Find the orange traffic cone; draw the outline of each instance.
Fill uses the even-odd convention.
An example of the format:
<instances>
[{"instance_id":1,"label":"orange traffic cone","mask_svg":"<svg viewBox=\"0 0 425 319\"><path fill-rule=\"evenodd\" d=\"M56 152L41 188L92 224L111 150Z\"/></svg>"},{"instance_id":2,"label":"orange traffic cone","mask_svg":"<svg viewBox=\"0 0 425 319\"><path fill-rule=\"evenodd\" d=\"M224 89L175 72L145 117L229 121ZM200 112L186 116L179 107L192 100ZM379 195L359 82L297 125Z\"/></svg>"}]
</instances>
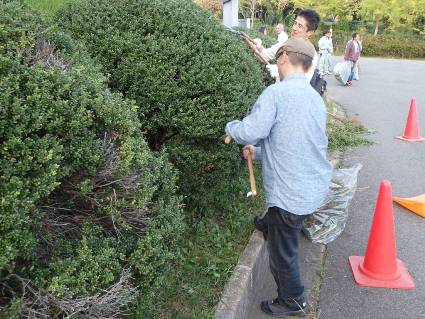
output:
<instances>
[{"instance_id":1,"label":"orange traffic cone","mask_svg":"<svg viewBox=\"0 0 425 319\"><path fill-rule=\"evenodd\" d=\"M407 269L402 261L397 259L396 252L395 229L392 202L391 185L389 181L383 180L381 184L372 225L365 256L350 256L349 261L356 283L363 286L389 288L408 289L414 289L415 285Z\"/></svg>"},{"instance_id":2,"label":"orange traffic cone","mask_svg":"<svg viewBox=\"0 0 425 319\"><path fill-rule=\"evenodd\" d=\"M405 207L411 211L423 217L425 217L425 194L414 197L408 198L393 197L393 200L400 205Z\"/></svg>"},{"instance_id":3,"label":"orange traffic cone","mask_svg":"<svg viewBox=\"0 0 425 319\"><path fill-rule=\"evenodd\" d=\"M405 129L404 134L403 136L395 136L398 138L407 141L424 141L425 139L425 138L420 136L419 133L418 123L416 109L416 99L412 98L410 106L409 113Z\"/></svg>"}]
</instances>

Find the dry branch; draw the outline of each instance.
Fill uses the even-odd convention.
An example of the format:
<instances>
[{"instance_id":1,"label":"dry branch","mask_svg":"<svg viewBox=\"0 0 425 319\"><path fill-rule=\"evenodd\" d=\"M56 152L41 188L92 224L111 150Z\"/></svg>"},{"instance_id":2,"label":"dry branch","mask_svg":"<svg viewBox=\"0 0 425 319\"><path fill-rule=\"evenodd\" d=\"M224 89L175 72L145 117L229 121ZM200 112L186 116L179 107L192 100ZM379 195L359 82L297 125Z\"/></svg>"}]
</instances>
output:
<instances>
[{"instance_id":1,"label":"dry branch","mask_svg":"<svg viewBox=\"0 0 425 319\"><path fill-rule=\"evenodd\" d=\"M16 275L9 275L8 279L19 280L21 288L21 317L29 319L57 319L61 318L68 319L105 319L124 318L130 315L130 306L136 303L138 298L138 289L131 284L131 276L129 270L125 270L121 275L119 281L107 289L103 290L92 296L81 298L68 299L58 297L51 293L33 286L29 280L23 279ZM1 283L1 287L5 288L5 283Z\"/></svg>"}]
</instances>

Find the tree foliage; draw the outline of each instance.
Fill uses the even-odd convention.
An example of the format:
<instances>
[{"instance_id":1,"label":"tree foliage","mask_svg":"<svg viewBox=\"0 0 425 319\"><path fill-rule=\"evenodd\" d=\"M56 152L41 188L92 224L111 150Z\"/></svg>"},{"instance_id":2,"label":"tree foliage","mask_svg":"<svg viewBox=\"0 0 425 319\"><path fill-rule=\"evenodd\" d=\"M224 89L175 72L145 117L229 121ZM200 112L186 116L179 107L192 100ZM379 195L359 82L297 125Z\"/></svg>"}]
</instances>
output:
<instances>
[{"instance_id":1,"label":"tree foliage","mask_svg":"<svg viewBox=\"0 0 425 319\"><path fill-rule=\"evenodd\" d=\"M388 1L378 0L325 0L321 1L301 0L293 0L289 1L283 0L242 0L240 3L241 12L246 17L256 17L261 18L268 15L274 16L277 12L281 12L282 8L305 9L309 8L317 11L321 15L322 20L333 19L347 21L355 20L358 21L373 22L375 26L375 35L377 34L379 25L384 22L386 26L392 29L402 25L407 26L420 32L425 32L425 2L422 0L392 0ZM270 24L275 23L274 19Z\"/></svg>"},{"instance_id":2,"label":"tree foliage","mask_svg":"<svg viewBox=\"0 0 425 319\"><path fill-rule=\"evenodd\" d=\"M203 8L208 10L216 17L217 17L221 16L223 7L223 3L222 0L193 0L194 2Z\"/></svg>"},{"instance_id":3,"label":"tree foliage","mask_svg":"<svg viewBox=\"0 0 425 319\"><path fill-rule=\"evenodd\" d=\"M239 10L242 15L246 18L250 18L253 27L255 18L259 18L263 24L273 25L284 22L287 14L287 10L293 7L291 1L285 0L239 0Z\"/></svg>"},{"instance_id":4,"label":"tree foliage","mask_svg":"<svg viewBox=\"0 0 425 319\"><path fill-rule=\"evenodd\" d=\"M412 23L412 14L414 10L415 6L415 0L391 0L387 1L381 0L362 0L360 13L361 13L363 18L369 19L375 21L375 30L374 34L377 35L378 31L379 24L383 19L387 19L393 28L394 27L400 25L402 23Z\"/></svg>"}]
</instances>

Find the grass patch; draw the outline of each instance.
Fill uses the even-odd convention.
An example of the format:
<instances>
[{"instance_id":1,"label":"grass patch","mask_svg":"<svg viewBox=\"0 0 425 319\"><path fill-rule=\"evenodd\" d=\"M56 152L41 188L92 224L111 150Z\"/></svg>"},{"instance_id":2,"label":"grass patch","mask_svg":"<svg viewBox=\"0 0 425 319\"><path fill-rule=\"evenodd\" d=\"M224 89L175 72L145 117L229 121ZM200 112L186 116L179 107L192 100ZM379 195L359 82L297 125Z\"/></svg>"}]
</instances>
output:
<instances>
[{"instance_id":1,"label":"grass patch","mask_svg":"<svg viewBox=\"0 0 425 319\"><path fill-rule=\"evenodd\" d=\"M248 199L241 197L241 201L251 201L250 208L246 211L242 211L238 214L231 215L225 218L208 218L194 223L188 232L181 248L185 258L182 264L176 266L172 272L167 275L166 284L158 299L158 303L152 306L158 308L158 312L153 314L153 318L172 318L176 319L201 318L214 318L215 308L231 275L240 255L243 251L254 229L253 224L253 217L263 211L264 198L261 193L257 198ZM146 318L146 313L137 308L135 318L139 319Z\"/></svg>"},{"instance_id":2,"label":"grass patch","mask_svg":"<svg viewBox=\"0 0 425 319\"><path fill-rule=\"evenodd\" d=\"M180 243L178 254L184 257L177 263L173 265L172 270L165 274L165 278L160 285L159 293L154 296L155 303L147 305L142 294L138 305L135 309L132 318L137 319L163 319L167 318L182 319L214 318L216 307L241 254L244 250L254 230L253 217L263 212L265 199L262 188L261 169L258 163L254 163L254 170L259 194L255 197L246 198L246 193L249 189L249 180L248 171L236 181L233 176L228 176L230 182L244 185L246 186L233 191L237 192L237 199L232 202L228 210L199 218L194 214L187 217L188 229ZM222 196L226 198L230 188L223 189Z\"/></svg>"},{"instance_id":3,"label":"grass patch","mask_svg":"<svg viewBox=\"0 0 425 319\"><path fill-rule=\"evenodd\" d=\"M315 319L319 317L319 307L320 293L325 273L326 262L328 255L326 246L324 246L323 256L320 268L317 273L316 276L314 283L312 295L310 300L309 301L310 307L310 311L308 315L307 314L307 319Z\"/></svg>"},{"instance_id":4,"label":"grass patch","mask_svg":"<svg viewBox=\"0 0 425 319\"><path fill-rule=\"evenodd\" d=\"M226 284L249 237L253 230L251 218L253 216L249 215L239 216L228 222L209 220L205 220L192 227L192 233L188 236L186 244L183 248L186 254L186 261L182 268L176 271L173 275L175 286L170 289L165 299L170 301L162 306L162 318L210 318L214 316L215 307L219 300Z\"/></svg>"}]
</instances>

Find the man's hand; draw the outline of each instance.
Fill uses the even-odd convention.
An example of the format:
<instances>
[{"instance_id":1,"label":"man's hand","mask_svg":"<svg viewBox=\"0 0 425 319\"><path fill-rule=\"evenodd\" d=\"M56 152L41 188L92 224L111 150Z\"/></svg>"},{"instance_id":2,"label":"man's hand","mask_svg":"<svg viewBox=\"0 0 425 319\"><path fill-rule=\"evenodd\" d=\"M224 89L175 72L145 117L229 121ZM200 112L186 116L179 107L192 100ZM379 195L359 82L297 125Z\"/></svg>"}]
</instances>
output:
<instances>
[{"instance_id":1,"label":"man's hand","mask_svg":"<svg viewBox=\"0 0 425 319\"><path fill-rule=\"evenodd\" d=\"M247 160L248 155L251 154L252 160L255 160L255 149L253 145L247 145L243 147L242 151L243 157Z\"/></svg>"},{"instance_id":2,"label":"man's hand","mask_svg":"<svg viewBox=\"0 0 425 319\"><path fill-rule=\"evenodd\" d=\"M276 82L280 81L280 78L277 65L275 64L268 64L270 65L266 65L266 67L271 77L276 79Z\"/></svg>"},{"instance_id":3,"label":"man's hand","mask_svg":"<svg viewBox=\"0 0 425 319\"><path fill-rule=\"evenodd\" d=\"M257 38L256 38L252 40L258 49L261 49L262 47L262 40Z\"/></svg>"}]
</instances>

